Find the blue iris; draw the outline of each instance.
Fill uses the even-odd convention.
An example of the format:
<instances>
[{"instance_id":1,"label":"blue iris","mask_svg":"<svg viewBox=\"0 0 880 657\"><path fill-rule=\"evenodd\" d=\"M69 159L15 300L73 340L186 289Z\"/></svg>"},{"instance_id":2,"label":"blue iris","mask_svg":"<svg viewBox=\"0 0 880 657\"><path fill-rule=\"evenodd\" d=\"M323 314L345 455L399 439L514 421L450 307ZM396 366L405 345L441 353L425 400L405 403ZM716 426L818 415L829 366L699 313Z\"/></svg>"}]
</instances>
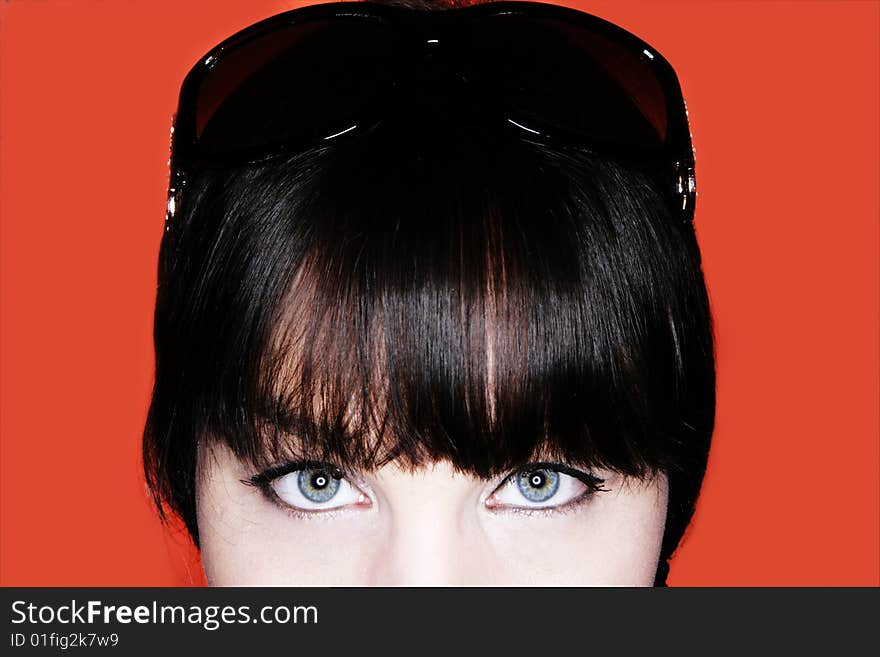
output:
<instances>
[{"instance_id":1,"label":"blue iris","mask_svg":"<svg viewBox=\"0 0 880 657\"><path fill-rule=\"evenodd\" d=\"M299 489L305 498L315 503L321 503L332 499L339 489L340 485L340 478L333 476L329 470L321 468L316 469L308 469L300 470L297 479Z\"/></svg>"},{"instance_id":2,"label":"blue iris","mask_svg":"<svg viewBox=\"0 0 880 657\"><path fill-rule=\"evenodd\" d=\"M546 501L554 496L558 490L559 486L559 473L553 470L547 469L539 469L522 472L518 475L516 479L519 490L527 500L534 502L542 502Z\"/></svg>"}]
</instances>

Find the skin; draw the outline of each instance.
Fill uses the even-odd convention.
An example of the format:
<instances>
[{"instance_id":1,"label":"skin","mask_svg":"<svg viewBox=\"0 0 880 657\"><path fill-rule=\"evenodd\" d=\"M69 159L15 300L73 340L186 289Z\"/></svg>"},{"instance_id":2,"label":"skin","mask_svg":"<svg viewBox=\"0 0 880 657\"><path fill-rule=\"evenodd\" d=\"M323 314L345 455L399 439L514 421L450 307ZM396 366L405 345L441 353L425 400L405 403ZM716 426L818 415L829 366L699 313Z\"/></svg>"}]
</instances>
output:
<instances>
[{"instance_id":1,"label":"skin","mask_svg":"<svg viewBox=\"0 0 880 657\"><path fill-rule=\"evenodd\" d=\"M557 506L556 510L523 511L519 504L533 504L520 493L515 480L503 486L504 475L489 482L456 472L447 462L438 462L410 473L391 463L378 470L345 478L354 484L325 505L349 498L351 503L330 511L314 511L302 518L283 506L284 500L268 498L260 487L243 483L255 474L222 445L200 450L197 489L198 521L204 567L209 585L556 585L651 586L657 566L667 506L667 481L662 474L648 481L633 481L609 472L592 472L605 480L603 490L583 498L585 503ZM578 480L561 475L559 492L544 504L552 504L575 491L588 490ZM282 481L276 479L272 490L283 494L285 500L296 502L297 473Z\"/></svg>"}]
</instances>

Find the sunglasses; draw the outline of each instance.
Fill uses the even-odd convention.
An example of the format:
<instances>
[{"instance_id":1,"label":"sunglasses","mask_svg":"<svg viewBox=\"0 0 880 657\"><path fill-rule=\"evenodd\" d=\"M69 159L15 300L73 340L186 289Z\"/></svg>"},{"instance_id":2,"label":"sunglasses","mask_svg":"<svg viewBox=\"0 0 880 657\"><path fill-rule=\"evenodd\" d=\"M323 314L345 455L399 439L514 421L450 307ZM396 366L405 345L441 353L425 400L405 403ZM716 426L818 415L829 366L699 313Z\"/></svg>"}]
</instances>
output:
<instances>
[{"instance_id":1,"label":"sunglasses","mask_svg":"<svg viewBox=\"0 0 880 657\"><path fill-rule=\"evenodd\" d=\"M557 5L523 1L501 1L450 9L426 11L362 2L337 2L303 7L265 19L229 37L206 54L185 76L173 122L166 233L184 201L188 176L198 169L247 165L298 152L367 131L381 123L409 118L429 135L433 122L476 117L485 124L516 133L519 138L605 154L636 165L654 179L680 220L692 223L696 196L694 153L684 99L673 67L654 48L626 30L590 14Z\"/></svg>"}]
</instances>

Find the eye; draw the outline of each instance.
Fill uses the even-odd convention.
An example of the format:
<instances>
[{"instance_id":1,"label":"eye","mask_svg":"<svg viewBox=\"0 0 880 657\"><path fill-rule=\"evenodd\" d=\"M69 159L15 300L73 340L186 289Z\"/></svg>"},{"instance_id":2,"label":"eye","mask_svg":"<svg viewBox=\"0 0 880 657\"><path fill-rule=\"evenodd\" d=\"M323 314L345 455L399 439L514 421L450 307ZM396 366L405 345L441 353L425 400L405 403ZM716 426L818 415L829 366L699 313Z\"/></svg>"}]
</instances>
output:
<instances>
[{"instance_id":1,"label":"eye","mask_svg":"<svg viewBox=\"0 0 880 657\"><path fill-rule=\"evenodd\" d=\"M256 475L251 481L262 489L265 495L275 502L292 510L308 513L318 513L350 506L367 507L371 506L370 497L353 483L335 466L325 463L308 463L306 464L287 464Z\"/></svg>"},{"instance_id":2,"label":"eye","mask_svg":"<svg viewBox=\"0 0 880 657\"><path fill-rule=\"evenodd\" d=\"M557 464L535 463L524 467L508 475L486 500L486 506L492 509L551 509L569 506L586 500L595 492L606 489L602 488L603 480L591 474Z\"/></svg>"}]
</instances>

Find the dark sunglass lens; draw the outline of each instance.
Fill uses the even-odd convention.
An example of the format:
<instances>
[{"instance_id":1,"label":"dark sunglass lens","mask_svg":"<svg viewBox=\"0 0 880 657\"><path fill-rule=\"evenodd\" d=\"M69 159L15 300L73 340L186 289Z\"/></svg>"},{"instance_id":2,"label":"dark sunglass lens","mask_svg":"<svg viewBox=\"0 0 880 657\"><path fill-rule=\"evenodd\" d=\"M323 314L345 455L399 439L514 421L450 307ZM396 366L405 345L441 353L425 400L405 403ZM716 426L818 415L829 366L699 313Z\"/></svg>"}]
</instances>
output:
<instances>
[{"instance_id":1,"label":"dark sunglass lens","mask_svg":"<svg viewBox=\"0 0 880 657\"><path fill-rule=\"evenodd\" d=\"M200 152L207 155L258 151L281 143L327 135L351 127L380 94L385 93L394 71L390 27L379 21L337 18L292 25L263 34L235 46L220 56L198 89L195 118L195 133Z\"/></svg>"},{"instance_id":2,"label":"dark sunglass lens","mask_svg":"<svg viewBox=\"0 0 880 657\"><path fill-rule=\"evenodd\" d=\"M598 141L649 149L663 147L668 133L666 101L662 87L650 65L635 52L594 31L554 19L529 17L516 14L504 14L482 18L469 31L470 48L475 52L474 61L483 62L478 73L487 85L496 85L506 104L520 116L533 119L542 124L575 132Z\"/></svg>"}]
</instances>

